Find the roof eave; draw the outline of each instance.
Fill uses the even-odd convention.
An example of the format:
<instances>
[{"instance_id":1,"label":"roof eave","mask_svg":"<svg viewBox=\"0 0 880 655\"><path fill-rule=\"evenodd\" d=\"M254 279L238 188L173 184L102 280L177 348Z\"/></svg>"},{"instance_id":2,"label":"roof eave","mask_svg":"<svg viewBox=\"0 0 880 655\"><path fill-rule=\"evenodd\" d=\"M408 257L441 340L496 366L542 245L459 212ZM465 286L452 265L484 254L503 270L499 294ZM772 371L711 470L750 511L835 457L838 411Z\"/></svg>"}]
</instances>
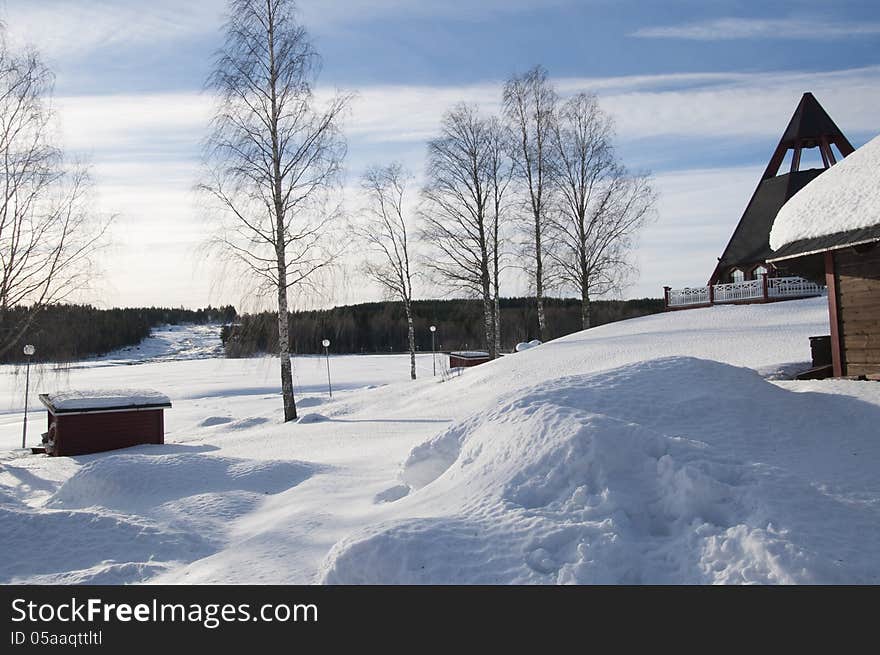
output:
<instances>
[{"instance_id":1,"label":"roof eave","mask_svg":"<svg viewBox=\"0 0 880 655\"><path fill-rule=\"evenodd\" d=\"M831 245L823 247L816 247L812 249L800 250L791 253L787 253L781 256L768 258L768 263L773 263L828 252L864 245L872 243L880 242L880 236L876 236L871 238ZM809 241L818 242L821 238L817 238Z\"/></svg>"}]
</instances>

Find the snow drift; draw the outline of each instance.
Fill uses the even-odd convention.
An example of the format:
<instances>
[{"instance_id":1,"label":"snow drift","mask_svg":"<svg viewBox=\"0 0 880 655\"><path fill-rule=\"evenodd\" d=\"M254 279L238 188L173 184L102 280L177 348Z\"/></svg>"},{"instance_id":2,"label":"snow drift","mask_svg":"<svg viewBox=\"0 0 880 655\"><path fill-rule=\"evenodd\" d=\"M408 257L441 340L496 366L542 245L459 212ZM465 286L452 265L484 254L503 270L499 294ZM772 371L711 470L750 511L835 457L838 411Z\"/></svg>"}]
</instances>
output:
<instances>
[{"instance_id":1,"label":"snow drift","mask_svg":"<svg viewBox=\"0 0 880 655\"><path fill-rule=\"evenodd\" d=\"M322 581L329 583L827 583L880 581L876 556L880 549L880 505L875 500L880 481L865 461L880 462L880 443L876 432L880 408L845 396L791 392L766 381L752 370L699 359L675 357L650 361L602 373L552 380L509 395L495 407L457 423L433 439L413 449L400 475L411 493L391 503L398 515L339 542L324 562Z\"/></svg>"},{"instance_id":2,"label":"snow drift","mask_svg":"<svg viewBox=\"0 0 880 655\"><path fill-rule=\"evenodd\" d=\"M224 545L229 528L236 519L255 510L265 497L288 491L322 468L302 462L249 460L209 455L206 448L167 445L132 448L113 454L83 457L85 463L48 498L43 508L33 509L8 494L0 494L0 532L3 536L4 556L0 562L0 581L9 582L20 580L100 584L118 584L143 581L174 566L211 555Z\"/></svg>"}]
</instances>

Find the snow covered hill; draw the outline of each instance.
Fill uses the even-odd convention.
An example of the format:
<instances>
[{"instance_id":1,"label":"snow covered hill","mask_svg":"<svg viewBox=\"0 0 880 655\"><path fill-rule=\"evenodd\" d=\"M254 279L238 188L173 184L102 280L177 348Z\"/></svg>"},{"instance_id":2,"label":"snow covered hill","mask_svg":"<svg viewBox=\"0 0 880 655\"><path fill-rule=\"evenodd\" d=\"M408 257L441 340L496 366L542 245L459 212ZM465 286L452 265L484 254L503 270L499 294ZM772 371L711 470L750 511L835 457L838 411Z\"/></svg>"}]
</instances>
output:
<instances>
[{"instance_id":1,"label":"snow covered hill","mask_svg":"<svg viewBox=\"0 0 880 655\"><path fill-rule=\"evenodd\" d=\"M324 360L308 356L294 360L303 422L282 424L276 363L270 359L177 361L72 370L64 387L151 386L169 395L175 406L166 413L167 445L72 458L0 455L0 582L492 583L880 582L880 384L849 381L797 382L784 379L810 359L808 337L828 333L826 301L820 298L767 305L714 307L645 317L581 332L467 371L444 382L431 377L431 355L418 357L419 381L409 382L406 356L345 356L331 358L335 397L326 398ZM0 447L12 448L20 434L18 376L0 369Z\"/></svg>"}]
</instances>

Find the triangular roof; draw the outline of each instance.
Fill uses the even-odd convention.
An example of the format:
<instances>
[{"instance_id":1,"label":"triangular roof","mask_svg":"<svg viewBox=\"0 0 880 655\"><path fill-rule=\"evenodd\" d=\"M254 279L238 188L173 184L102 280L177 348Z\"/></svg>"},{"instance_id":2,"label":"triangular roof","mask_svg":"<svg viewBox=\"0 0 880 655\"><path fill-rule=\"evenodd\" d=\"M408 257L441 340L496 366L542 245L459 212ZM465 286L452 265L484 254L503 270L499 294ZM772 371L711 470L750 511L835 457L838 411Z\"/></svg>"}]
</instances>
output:
<instances>
[{"instance_id":1,"label":"triangular roof","mask_svg":"<svg viewBox=\"0 0 880 655\"><path fill-rule=\"evenodd\" d=\"M802 97L785 130L761 180L777 175L788 150L795 150L797 158L799 149L818 147L827 167L835 163L835 156L828 146L835 145L845 158L855 149L817 100L811 92L805 92Z\"/></svg>"},{"instance_id":2,"label":"triangular roof","mask_svg":"<svg viewBox=\"0 0 880 655\"><path fill-rule=\"evenodd\" d=\"M812 94L806 91L802 97L789 122L776 148L764 173L712 275L709 283L715 283L724 271L730 267L751 265L765 260L770 256L769 235L776 215L783 204L809 182L837 161L831 147L835 146L844 158L855 150L848 140ZM818 147L825 167L819 169L800 170L801 150ZM778 175L789 150L793 151L790 171Z\"/></svg>"}]
</instances>

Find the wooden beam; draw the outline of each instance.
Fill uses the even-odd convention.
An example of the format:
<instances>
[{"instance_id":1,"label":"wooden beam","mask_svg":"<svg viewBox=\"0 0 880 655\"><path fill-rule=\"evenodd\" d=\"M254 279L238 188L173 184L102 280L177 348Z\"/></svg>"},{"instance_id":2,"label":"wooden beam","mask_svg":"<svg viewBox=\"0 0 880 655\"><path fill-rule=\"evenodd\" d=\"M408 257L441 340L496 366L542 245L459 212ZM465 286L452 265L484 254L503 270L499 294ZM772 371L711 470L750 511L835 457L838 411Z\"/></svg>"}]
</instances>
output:
<instances>
[{"instance_id":1,"label":"wooden beam","mask_svg":"<svg viewBox=\"0 0 880 655\"><path fill-rule=\"evenodd\" d=\"M822 153L823 160L826 168L830 167L836 163L836 159L827 136L824 135L820 137L820 150Z\"/></svg>"},{"instance_id":2,"label":"wooden beam","mask_svg":"<svg viewBox=\"0 0 880 655\"><path fill-rule=\"evenodd\" d=\"M819 143L819 149L820 153L823 163L823 167L826 169L830 167L831 163L829 159L827 148L827 140L823 137L821 137Z\"/></svg>"},{"instance_id":3,"label":"wooden beam","mask_svg":"<svg viewBox=\"0 0 880 655\"><path fill-rule=\"evenodd\" d=\"M801 154L802 148L799 146L794 149L790 169L792 173L799 171L800 162L801 158Z\"/></svg>"},{"instance_id":4,"label":"wooden beam","mask_svg":"<svg viewBox=\"0 0 880 655\"><path fill-rule=\"evenodd\" d=\"M828 251L825 255L825 268L826 284L828 295L829 319L831 334L831 348L833 372L834 377L842 377L845 373L845 363L842 358L843 353L838 314L838 298L834 256L834 252Z\"/></svg>"}]
</instances>

